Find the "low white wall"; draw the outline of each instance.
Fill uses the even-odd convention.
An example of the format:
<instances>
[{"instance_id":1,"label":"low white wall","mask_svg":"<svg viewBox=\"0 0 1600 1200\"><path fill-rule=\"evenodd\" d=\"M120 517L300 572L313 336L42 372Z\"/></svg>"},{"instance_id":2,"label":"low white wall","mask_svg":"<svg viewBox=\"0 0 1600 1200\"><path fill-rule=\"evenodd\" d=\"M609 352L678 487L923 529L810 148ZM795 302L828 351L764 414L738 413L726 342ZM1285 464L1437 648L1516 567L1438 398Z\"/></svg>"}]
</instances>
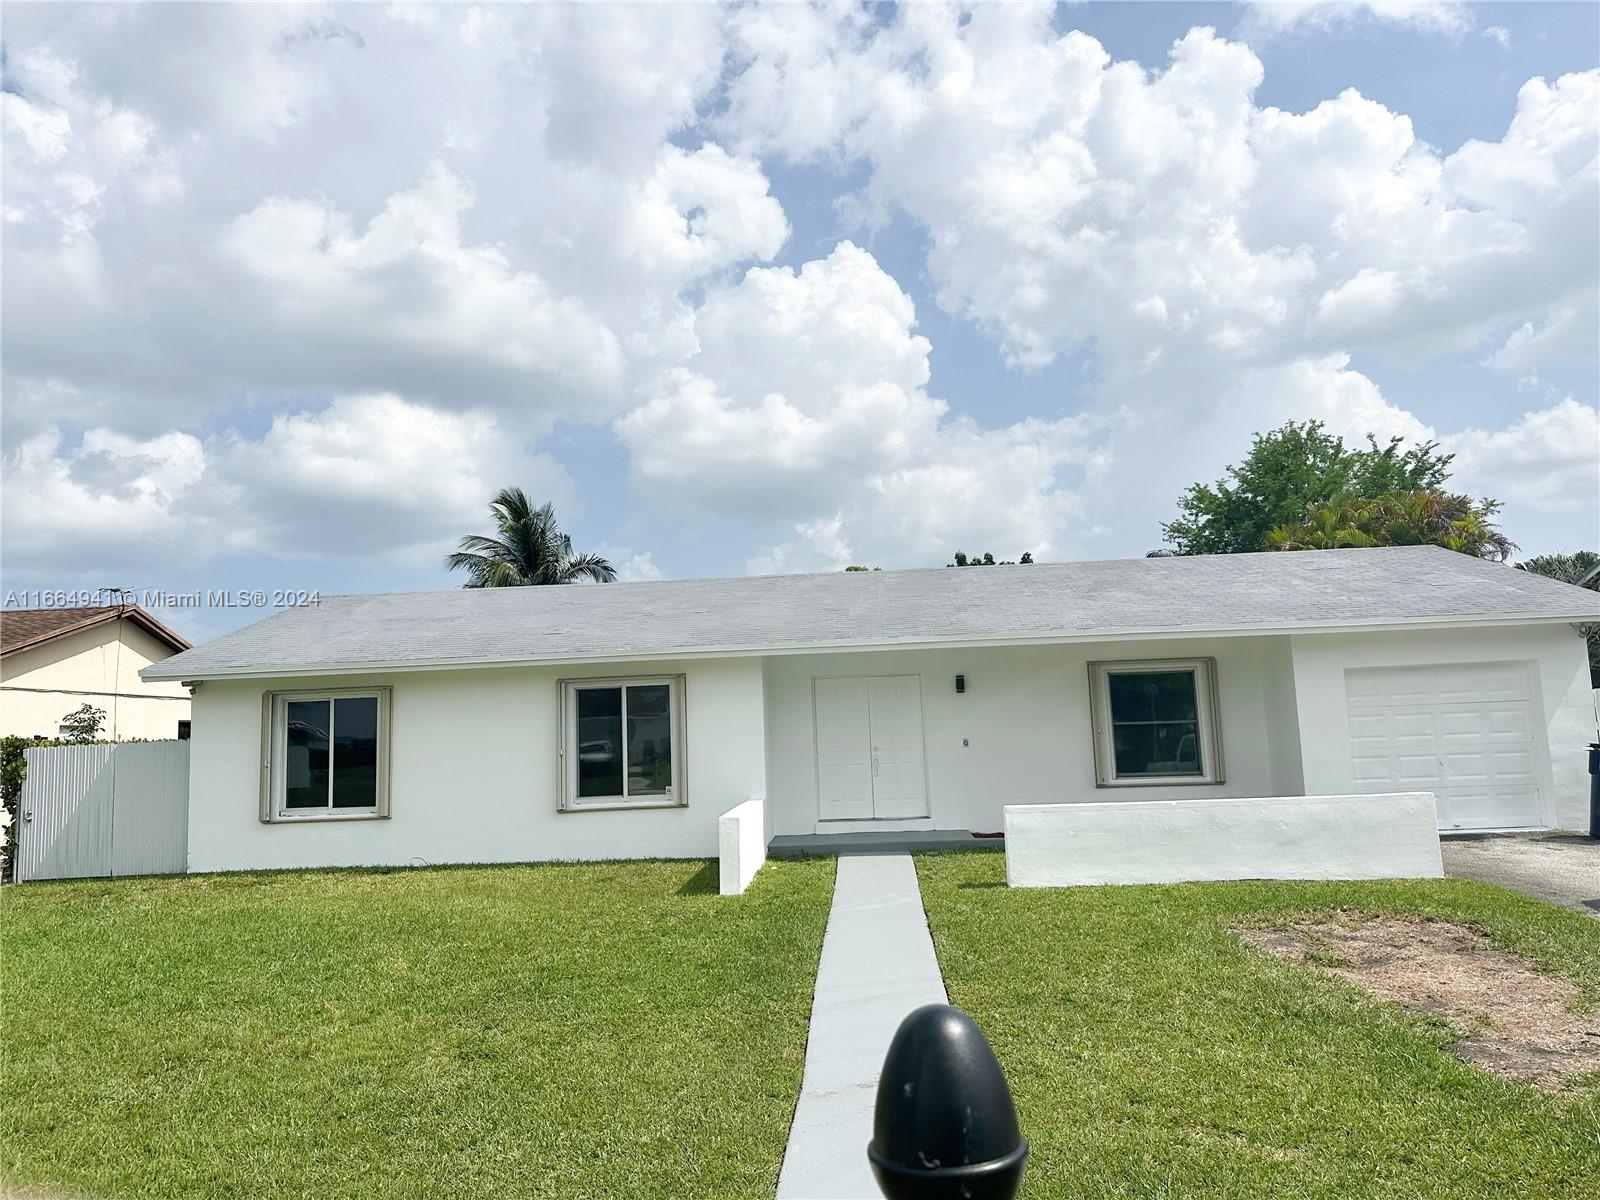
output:
<instances>
[{"instance_id":1,"label":"low white wall","mask_svg":"<svg viewBox=\"0 0 1600 1200\"><path fill-rule=\"evenodd\" d=\"M1008 806L1004 809L1007 883L1015 888L1247 879L1355 879L1441 877L1443 873L1433 793L1217 799Z\"/></svg>"},{"instance_id":2,"label":"low white wall","mask_svg":"<svg viewBox=\"0 0 1600 1200\"><path fill-rule=\"evenodd\" d=\"M189 814L189 869L194 872L244 869L668 857L711 857L718 852L719 817L731 807L764 789L765 756L762 671L757 659L727 659L687 663L638 662L563 668L490 668L310 679L206 682L195 691ZM388 819L264 824L258 819L261 752L261 695L266 689L391 685L391 815ZM568 678L684 673L686 807L560 812L560 680Z\"/></svg>"},{"instance_id":3,"label":"low white wall","mask_svg":"<svg viewBox=\"0 0 1600 1200\"><path fill-rule=\"evenodd\" d=\"M719 820L719 877L720 893L724 895L742 894L766 859L765 804L762 798L752 798L723 814Z\"/></svg>"}]
</instances>

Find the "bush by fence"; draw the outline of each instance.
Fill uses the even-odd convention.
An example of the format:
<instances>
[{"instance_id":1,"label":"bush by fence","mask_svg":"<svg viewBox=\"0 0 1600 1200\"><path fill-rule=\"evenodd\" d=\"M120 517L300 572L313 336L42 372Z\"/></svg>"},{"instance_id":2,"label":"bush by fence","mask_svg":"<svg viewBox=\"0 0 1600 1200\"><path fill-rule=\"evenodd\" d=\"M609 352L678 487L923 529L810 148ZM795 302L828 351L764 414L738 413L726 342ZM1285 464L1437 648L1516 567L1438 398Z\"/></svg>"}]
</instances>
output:
<instances>
[{"instance_id":1,"label":"bush by fence","mask_svg":"<svg viewBox=\"0 0 1600 1200\"><path fill-rule=\"evenodd\" d=\"M19 823L18 803L26 777L26 760L24 751L31 747L60 745L67 744L60 739L38 736L19 736L11 735L0 738L0 801L3 805L4 817L3 840L0 840L0 877L9 882L13 876L15 857L15 846Z\"/></svg>"}]
</instances>

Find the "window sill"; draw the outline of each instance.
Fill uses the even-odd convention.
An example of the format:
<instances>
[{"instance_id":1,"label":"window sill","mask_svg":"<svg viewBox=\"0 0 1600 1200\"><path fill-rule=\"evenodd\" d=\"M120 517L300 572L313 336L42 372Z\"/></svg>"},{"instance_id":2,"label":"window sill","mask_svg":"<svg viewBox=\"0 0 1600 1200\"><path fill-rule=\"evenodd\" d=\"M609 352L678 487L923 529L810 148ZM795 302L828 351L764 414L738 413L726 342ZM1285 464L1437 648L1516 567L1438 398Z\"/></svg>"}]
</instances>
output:
<instances>
[{"instance_id":1,"label":"window sill","mask_svg":"<svg viewBox=\"0 0 1600 1200\"><path fill-rule=\"evenodd\" d=\"M351 813L340 813L296 815L276 815L264 821L263 824L276 825L309 824L354 821L389 820L389 814L377 812L353 812Z\"/></svg>"},{"instance_id":2,"label":"window sill","mask_svg":"<svg viewBox=\"0 0 1600 1200\"><path fill-rule=\"evenodd\" d=\"M559 813L579 813L597 811L642 810L682 808L688 807L685 801L673 799L662 799L658 800L631 800L597 801L574 804L565 804L558 808Z\"/></svg>"},{"instance_id":3,"label":"window sill","mask_svg":"<svg viewBox=\"0 0 1600 1200\"><path fill-rule=\"evenodd\" d=\"M1226 782L1221 778L1210 778L1190 776L1151 776L1097 781L1096 788L1182 787L1186 786L1191 787L1218 786Z\"/></svg>"}]
</instances>

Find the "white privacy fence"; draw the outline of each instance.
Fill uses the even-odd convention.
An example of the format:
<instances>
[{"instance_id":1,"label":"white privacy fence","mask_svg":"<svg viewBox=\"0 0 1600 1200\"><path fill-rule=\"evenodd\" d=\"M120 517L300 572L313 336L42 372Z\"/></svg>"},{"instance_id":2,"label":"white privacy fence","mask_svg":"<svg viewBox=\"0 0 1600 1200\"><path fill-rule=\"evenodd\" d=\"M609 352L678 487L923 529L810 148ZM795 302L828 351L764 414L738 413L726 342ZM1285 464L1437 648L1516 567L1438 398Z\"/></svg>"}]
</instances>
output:
<instances>
[{"instance_id":1,"label":"white privacy fence","mask_svg":"<svg viewBox=\"0 0 1600 1200\"><path fill-rule=\"evenodd\" d=\"M18 881L49 879L180 873L186 870L189 741L158 742L28 748L25 752L27 772L18 802L15 877Z\"/></svg>"}]
</instances>

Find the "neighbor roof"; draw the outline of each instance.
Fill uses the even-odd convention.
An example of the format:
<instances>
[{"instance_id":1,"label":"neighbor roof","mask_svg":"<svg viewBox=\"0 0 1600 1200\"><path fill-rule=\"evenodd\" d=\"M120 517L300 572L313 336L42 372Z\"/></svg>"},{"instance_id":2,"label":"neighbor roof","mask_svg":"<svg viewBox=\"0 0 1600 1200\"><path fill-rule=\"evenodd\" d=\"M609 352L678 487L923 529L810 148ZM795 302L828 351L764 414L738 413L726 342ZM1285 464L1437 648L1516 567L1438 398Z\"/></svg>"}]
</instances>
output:
<instances>
[{"instance_id":1,"label":"neighbor roof","mask_svg":"<svg viewBox=\"0 0 1600 1200\"><path fill-rule=\"evenodd\" d=\"M328 674L383 670L799 652L803 650L1091 640L1188 634L1600 620L1600 596L1566 584L1434 547L1397 548L1137 559L1064 563L336 596L280 613L142 671L149 680Z\"/></svg>"},{"instance_id":2,"label":"neighbor roof","mask_svg":"<svg viewBox=\"0 0 1600 1200\"><path fill-rule=\"evenodd\" d=\"M99 606L0 610L0 655L9 655L116 620L120 615L178 652L189 650L192 644L169 629L136 605L118 606Z\"/></svg>"}]
</instances>

